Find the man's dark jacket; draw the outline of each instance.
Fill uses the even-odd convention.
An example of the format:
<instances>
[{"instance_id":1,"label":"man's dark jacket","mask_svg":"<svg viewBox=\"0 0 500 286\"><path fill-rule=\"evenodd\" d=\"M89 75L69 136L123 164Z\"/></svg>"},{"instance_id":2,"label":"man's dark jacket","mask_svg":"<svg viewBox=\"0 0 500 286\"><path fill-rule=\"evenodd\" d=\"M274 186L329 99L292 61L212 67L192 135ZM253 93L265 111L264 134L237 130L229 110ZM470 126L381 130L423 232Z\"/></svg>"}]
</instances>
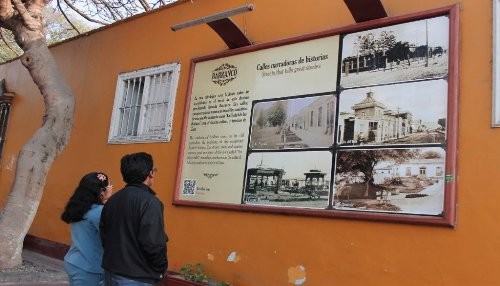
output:
<instances>
[{"instance_id":1,"label":"man's dark jacket","mask_svg":"<svg viewBox=\"0 0 500 286\"><path fill-rule=\"evenodd\" d=\"M135 280L153 284L161 280L167 268L166 245L168 238L164 231L163 210L163 204L155 195L152 189L142 184L129 184L110 198L104 206L100 222L100 234L104 249L102 268L118 275Z\"/></svg>"}]
</instances>

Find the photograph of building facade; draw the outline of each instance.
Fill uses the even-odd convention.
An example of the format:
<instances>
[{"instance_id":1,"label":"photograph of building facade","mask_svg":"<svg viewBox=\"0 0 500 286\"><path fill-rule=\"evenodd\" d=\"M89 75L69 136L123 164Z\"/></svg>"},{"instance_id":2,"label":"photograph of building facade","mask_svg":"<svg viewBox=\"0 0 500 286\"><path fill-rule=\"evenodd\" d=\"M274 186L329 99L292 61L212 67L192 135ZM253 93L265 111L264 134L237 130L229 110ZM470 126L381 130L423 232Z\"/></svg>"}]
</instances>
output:
<instances>
[{"instance_id":1,"label":"photograph of building facade","mask_svg":"<svg viewBox=\"0 0 500 286\"><path fill-rule=\"evenodd\" d=\"M376 165L374 169L373 179L375 184L380 184L388 180L396 177L401 178L415 177L420 178L427 178L444 179L444 158L437 159L433 158L431 159L412 159L398 164L392 161L382 162Z\"/></svg>"},{"instance_id":2,"label":"photograph of building facade","mask_svg":"<svg viewBox=\"0 0 500 286\"><path fill-rule=\"evenodd\" d=\"M352 106L354 113L349 113L341 112L339 116L339 142L350 144L379 143L391 139L398 139L407 135L413 132L413 119L412 115L409 111L397 110L388 110L386 106L374 98L373 92L368 92L364 100Z\"/></svg>"},{"instance_id":3,"label":"photograph of building facade","mask_svg":"<svg viewBox=\"0 0 500 286\"><path fill-rule=\"evenodd\" d=\"M445 139L446 125L446 82L441 80L427 82L411 83L392 86L392 91L386 86L347 90L340 94L340 101L337 138L338 143L344 145L379 144L443 143ZM430 99L437 103L429 106Z\"/></svg>"},{"instance_id":4,"label":"photograph of building facade","mask_svg":"<svg viewBox=\"0 0 500 286\"><path fill-rule=\"evenodd\" d=\"M250 148L255 149L279 149L296 148L319 147L327 147L333 144L333 140L335 109L335 98L332 94L314 97L307 97L275 101L258 102L253 106L252 121L252 126L250 140Z\"/></svg>"},{"instance_id":5,"label":"photograph of building facade","mask_svg":"<svg viewBox=\"0 0 500 286\"><path fill-rule=\"evenodd\" d=\"M395 150L354 150L339 152L335 184L334 207L341 209L351 209L415 214L438 215L444 210L444 179L445 157L444 149L437 147L428 148L420 148Z\"/></svg>"},{"instance_id":6,"label":"photograph of building facade","mask_svg":"<svg viewBox=\"0 0 500 286\"><path fill-rule=\"evenodd\" d=\"M321 146L326 147L331 145L333 141L335 110L335 96L322 96L316 98L308 105L303 107L289 118L286 123L289 129L302 138L307 138L306 140L310 142L314 141L319 143L313 144L309 144L310 147L314 147Z\"/></svg>"}]
</instances>

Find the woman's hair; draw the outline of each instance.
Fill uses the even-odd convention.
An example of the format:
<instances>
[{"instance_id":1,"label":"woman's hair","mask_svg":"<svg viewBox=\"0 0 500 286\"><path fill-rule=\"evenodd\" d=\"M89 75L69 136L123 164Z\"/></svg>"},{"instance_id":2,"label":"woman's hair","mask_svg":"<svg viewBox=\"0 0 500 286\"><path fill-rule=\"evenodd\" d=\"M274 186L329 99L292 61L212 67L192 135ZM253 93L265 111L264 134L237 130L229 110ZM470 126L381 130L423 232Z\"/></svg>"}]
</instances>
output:
<instances>
[{"instance_id":1,"label":"woman's hair","mask_svg":"<svg viewBox=\"0 0 500 286\"><path fill-rule=\"evenodd\" d=\"M67 223L71 223L80 221L93 204L102 204L100 197L101 193L105 190L109 183L108 177L105 173L99 172L93 172L86 175L81 179L79 184L74 193L69 200L65 207L65 209L61 216L62 220Z\"/></svg>"}]
</instances>

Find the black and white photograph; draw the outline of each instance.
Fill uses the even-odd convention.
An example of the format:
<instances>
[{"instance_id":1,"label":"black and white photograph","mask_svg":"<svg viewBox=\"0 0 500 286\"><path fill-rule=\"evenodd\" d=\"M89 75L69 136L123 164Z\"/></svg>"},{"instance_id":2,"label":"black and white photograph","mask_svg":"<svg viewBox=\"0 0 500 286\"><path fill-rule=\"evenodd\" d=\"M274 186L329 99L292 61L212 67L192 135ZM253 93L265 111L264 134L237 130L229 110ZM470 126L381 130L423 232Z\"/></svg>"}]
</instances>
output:
<instances>
[{"instance_id":1,"label":"black and white photograph","mask_svg":"<svg viewBox=\"0 0 500 286\"><path fill-rule=\"evenodd\" d=\"M252 149L296 149L314 147L330 147L333 143L333 136L335 124L335 108L336 104L334 94L326 95L279 100L255 102L253 106L251 125L252 123L249 147Z\"/></svg>"},{"instance_id":2,"label":"black and white photograph","mask_svg":"<svg viewBox=\"0 0 500 286\"><path fill-rule=\"evenodd\" d=\"M339 96L338 136L336 141L341 145L376 145L409 144L444 143L446 138L447 96L448 85L445 79L423 81L345 90Z\"/></svg>"},{"instance_id":3,"label":"black and white photograph","mask_svg":"<svg viewBox=\"0 0 500 286\"><path fill-rule=\"evenodd\" d=\"M371 211L425 215L441 215L444 207L445 175L445 150L439 147L429 147L428 148L394 149L356 150L338 151L337 156L335 181L334 190L334 208L339 209L365 211Z\"/></svg>"},{"instance_id":4,"label":"black and white photograph","mask_svg":"<svg viewBox=\"0 0 500 286\"><path fill-rule=\"evenodd\" d=\"M444 77L448 74L449 34L449 18L445 16L432 18L349 34L343 37L341 71L341 86L345 88L370 85Z\"/></svg>"},{"instance_id":5,"label":"black and white photograph","mask_svg":"<svg viewBox=\"0 0 500 286\"><path fill-rule=\"evenodd\" d=\"M245 204L311 208L326 208L328 205L328 199L330 190L332 158L331 152L327 151L291 151L287 152L271 152L253 153L248 156L245 183L244 199L243 200Z\"/></svg>"}]
</instances>

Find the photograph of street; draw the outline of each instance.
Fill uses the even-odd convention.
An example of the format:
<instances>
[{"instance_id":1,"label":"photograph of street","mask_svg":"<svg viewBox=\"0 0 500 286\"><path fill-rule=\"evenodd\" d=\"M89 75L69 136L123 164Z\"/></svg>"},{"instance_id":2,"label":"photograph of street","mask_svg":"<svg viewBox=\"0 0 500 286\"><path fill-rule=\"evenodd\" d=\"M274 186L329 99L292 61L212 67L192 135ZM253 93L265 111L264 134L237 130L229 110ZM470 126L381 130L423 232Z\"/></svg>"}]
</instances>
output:
<instances>
[{"instance_id":1,"label":"photograph of street","mask_svg":"<svg viewBox=\"0 0 500 286\"><path fill-rule=\"evenodd\" d=\"M245 182L244 203L249 204L311 208L326 208L328 205L328 198L330 189L332 158L331 152L327 151L291 151L289 152L271 152L253 153L248 156Z\"/></svg>"},{"instance_id":2,"label":"photograph of street","mask_svg":"<svg viewBox=\"0 0 500 286\"><path fill-rule=\"evenodd\" d=\"M335 110L335 98L333 94L327 95L297 98L281 100L254 102L251 122L250 149L287 149L317 147L328 147L332 145L333 141Z\"/></svg>"},{"instance_id":3,"label":"photograph of street","mask_svg":"<svg viewBox=\"0 0 500 286\"><path fill-rule=\"evenodd\" d=\"M344 37L342 46L341 79L341 86L345 88L424 79L431 78L440 78L446 76L448 72L449 26L449 17L441 16L427 19L349 34Z\"/></svg>"},{"instance_id":4,"label":"photograph of street","mask_svg":"<svg viewBox=\"0 0 500 286\"><path fill-rule=\"evenodd\" d=\"M437 146L427 148L399 149L355 150L338 151L337 156L335 181L334 188L334 208L361 211L372 211L411 214L426 215L441 215L444 207L445 173L445 151Z\"/></svg>"},{"instance_id":5,"label":"photograph of street","mask_svg":"<svg viewBox=\"0 0 500 286\"><path fill-rule=\"evenodd\" d=\"M424 81L345 90L340 94L339 101L338 133L337 142L342 145L380 145L403 144L444 143L446 134L447 104L447 81L440 79Z\"/></svg>"}]
</instances>

